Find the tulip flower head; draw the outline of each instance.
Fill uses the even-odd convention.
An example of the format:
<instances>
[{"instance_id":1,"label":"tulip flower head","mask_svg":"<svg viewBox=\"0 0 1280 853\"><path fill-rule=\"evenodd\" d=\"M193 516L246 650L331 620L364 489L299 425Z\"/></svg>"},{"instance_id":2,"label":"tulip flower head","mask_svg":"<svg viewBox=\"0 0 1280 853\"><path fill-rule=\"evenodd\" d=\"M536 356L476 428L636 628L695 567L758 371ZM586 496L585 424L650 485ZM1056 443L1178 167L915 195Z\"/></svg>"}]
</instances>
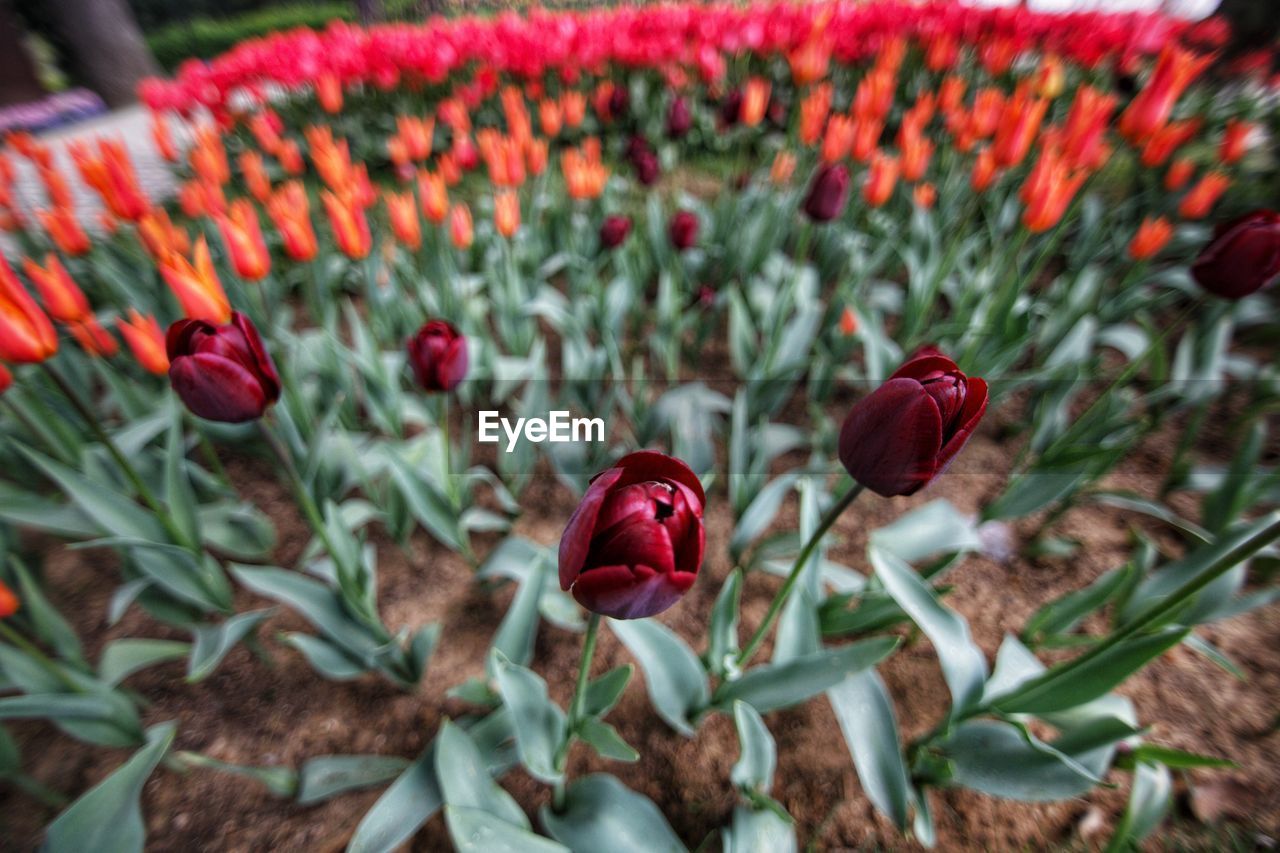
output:
<instances>
[{"instance_id":1,"label":"tulip flower head","mask_svg":"<svg viewBox=\"0 0 1280 853\"><path fill-rule=\"evenodd\" d=\"M139 364L147 371L154 374L167 374L170 365L165 346L165 337L155 317L140 314L135 308L128 308L128 319L117 317L117 327Z\"/></svg>"},{"instance_id":2,"label":"tulip flower head","mask_svg":"<svg viewBox=\"0 0 1280 853\"><path fill-rule=\"evenodd\" d=\"M571 591L576 600L590 611L618 619L642 618L662 613L678 601L694 583L701 565L705 544L703 517L705 494L697 476L680 460L650 450L627 454L611 468L595 476L567 525L559 545L559 576L562 589Z\"/></svg>"},{"instance_id":3,"label":"tulip flower head","mask_svg":"<svg viewBox=\"0 0 1280 853\"><path fill-rule=\"evenodd\" d=\"M501 190L495 197L494 206L494 218L496 231L502 236L509 239L514 236L519 229L521 218L519 198L515 190Z\"/></svg>"},{"instance_id":4,"label":"tulip flower head","mask_svg":"<svg viewBox=\"0 0 1280 853\"><path fill-rule=\"evenodd\" d=\"M171 252L157 263L162 276L178 300L185 315L190 318L217 324L229 322L232 314L229 301L214 269L209 249L205 239L202 235L195 244L191 261L177 252Z\"/></svg>"},{"instance_id":5,"label":"tulip flower head","mask_svg":"<svg viewBox=\"0 0 1280 853\"><path fill-rule=\"evenodd\" d=\"M63 323L79 323L91 315L91 308L82 290L76 285L63 265L55 254L48 253L43 267L32 258L24 258L22 264L24 273L34 283L46 310L51 317Z\"/></svg>"},{"instance_id":6,"label":"tulip flower head","mask_svg":"<svg viewBox=\"0 0 1280 853\"><path fill-rule=\"evenodd\" d=\"M887 381L852 407L839 436L839 458L846 469L859 484L885 497L914 494L943 472L967 441L987 409L988 391L985 380L964 375L950 358L927 349L901 366Z\"/></svg>"},{"instance_id":7,"label":"tulip flower head","mask_svg":"<svg viewBox=\"0 0 1280 853\"><path fill-rule=\"evenodd\" d=\"M614 249L621 245L628 237L632 228L632 221L629 217L622 215L612 215L605 218L600 229L600 241L603 248L608 249Z\"/></svg>"},{"instance_id":8,"label":"tulip flower head","mask_svg":"<svg viewBox=\"0 0 1280 853\"><path fill-rule=\"evenodd\" d=\"M69 207L56 207L50 210L39 210L36 215L47 235L63 253L73 256L80 256L88 253L91 248L90 239L75 216L74 210Z\"/></svg>"},{"instance_id":9,"label":"tulip flower head","mask_svg":"<svg viewBox=\"0 0 1280 853\"><path fill-rule=\"evenodd\" d=\"M847 203L850 176L848 170L842 163L831 164L827 163L820 166L816 172L802 206L803 211L811 220L821 223L828 222L839 217L843 212Z\"/></svg>"},{"instance_id":10,"label":"tulip flower head","mask_svg":"<svg viewBox=\"0 0 1280 853\"><path fill-rule=\"evenodd\" d=\"M443 320L435 319L427 322L409 340L407 346L408 360L416 382L424 391L438 393L451 391L465 378L468 370L468 352L466 339L453 325Z\"/></svg>"},{"instance_id":11,"label":"tulip flower head","mask_svg":"<svg viewBox=\"0 0 1280 853\"><path fill-rule=\"evenodd\" d=\"M670 240L674 248L681 252L693 247L697 241L699 226L699 221L695 213L685 210L680 210L673 215L668 228Z\"/></svg>"},{"instance_id":12,"label":"tulip flower head","mask_svg":"<svg viewBox=\"0 0 1280 853\"><path fill-rule=\"evenodd\" d=\"M365 212L350 193L339 195L326 190L321 190L321 199L326 211L334 237L339 249L351 260L360 260L368 256L372 246L372 237Z\"/></svg>"},{"instance_id":13,"label":"tulip flower head","mask_svg":"<svg viewBox=\"0 0 1280 853\"><path fill-rule=\"evenodd\" d=\"M1208 215L1219 199L1230 186L1230 178L1222 172L1214 171L1205 174L1187 193L1180 202L1178 209L1179 215L1186 219L1201 219Z\"/></svg>"},{"instance_id":14,"label":"tulip flower head","mask_svg":"<svg viewBox=\"0 0 1280 853\"><path fill-rule=\"evenodd\" d=\"M1144 218L1128 247L1129 256L1135 260L1146 260L1159 253L1172 237L1174 226L1164 217L1149 217Z\"/></svg>"},{"instance_id":15,"label":"tulip flower head","mask_svg":"<svg viewBox=\"0 0 1280 853\"><path fill-rule=\"evenodd\" d=\"M471 245L473 240L473 222L469 206L464 202L460 202L451 208L449 215L449 235L454 247L460 250L468 249Z\"/></svg>"},{"instance_id":16,"label":"tulip flower head","mask_svg":"<svg viewBox=\"0 0 1280 853\"><path fill-rule=\"evenodd\" d=\"M1259 210L1219 226L1212 241L1203 249L1191 267L1192 276L1206 291L1226 299L1237 300L1256 292L1280 276L1280 214L1269 210Z\"/></svg>"},{"instance_id":17,"label":"tulip flower head","mask_svg":"<svg viewBox=\"0 0 1280 853\"><path fill-rule=\"evenodd\" d=\"M421 228L417 210L417 205L412 192L397 193L385 191L384 198L393 235L398 243L411 251L416 251L421 245Z\"/></svg>"},{"instance_id":18,"label":"tulip flower head","mask_svg":"<svg viewBox=\"0 0 1280 853\"><path fill-rule=\"evenodd\" d=\"M20 602L17 596L10 588L0 581L0 620L14 615L20 609Z\"/></svg>"},{"instance_id":19,"label":"tulip flower head","mask_svg":"<svg viewBox=\"0 0 1280 853\"><path fill-rule=\"evenodd\" d=\"M7 261L0 255L0 360L16 363L39 363L56 353L58 344L57 335L49 319L23 287Z\"/></svg>"},{"instance_id":20,"label":"tulip flower head","mask_svg":"<svg viewBox=\"0 0 1280 853\"><path fill-rule=\"evenodd\" d=\"M241 423L259 418L279 397L280 385L275 366L252 322L239 312L233 312L227 325L216 326L203 320L181 319L170 327L166 335L166 353L170 362L169 377L174 391L193 414L208 420L229 423Z\"/></svg>"},{"instance_id":21,"label":"tulip flower head","mask_svg":"<svg viewBox=\"0 0 1280 853\"><path fill-rule=\"evenodd\" d=\"M270 257L262 234L256 209L248 199L240 198L230 205L227 215L214 215L233 267L238 275L247 281L258 281L265 277L270 269Z\"/></svg>"}]
</instances>

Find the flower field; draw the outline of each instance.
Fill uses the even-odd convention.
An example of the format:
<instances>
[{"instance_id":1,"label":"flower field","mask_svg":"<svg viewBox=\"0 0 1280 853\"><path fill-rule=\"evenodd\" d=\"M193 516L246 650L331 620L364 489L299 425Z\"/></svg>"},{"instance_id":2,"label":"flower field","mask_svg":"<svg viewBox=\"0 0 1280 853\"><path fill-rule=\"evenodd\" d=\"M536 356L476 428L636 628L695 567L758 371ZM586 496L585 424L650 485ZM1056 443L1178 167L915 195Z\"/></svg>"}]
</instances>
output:
<instances>
[{"instance_id":1,"label":"flower field","mask_svg":"<svg viewBox=\"0 0 1280 853\"><path fill-rule=\"evenodd\" d=\"M154 147L179 180L175 199L151 198L122 139L77 140L63 149L11 132L0 157L0 457L0 846L57 851L180 849L577 851L1210 847L1280 833L1277 402L1275 291L1280 262L1277 88L1266 55L1228 62L1226 25L1140 13L1046 13L875 0L866 3L643 6L280 32L142 85ZM38 202L14 192L18 166L40 176Z\"/></svg>"}]
</instances>

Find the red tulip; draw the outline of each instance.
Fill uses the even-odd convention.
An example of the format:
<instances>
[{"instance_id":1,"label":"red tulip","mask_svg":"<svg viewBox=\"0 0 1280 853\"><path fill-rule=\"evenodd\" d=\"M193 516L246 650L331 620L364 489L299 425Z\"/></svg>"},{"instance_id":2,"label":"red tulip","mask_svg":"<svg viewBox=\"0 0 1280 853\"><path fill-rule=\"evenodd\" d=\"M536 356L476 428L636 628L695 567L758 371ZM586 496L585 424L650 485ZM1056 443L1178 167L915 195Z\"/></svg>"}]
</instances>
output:
<instances>
[{"instance_id":1,"label":"red tulip","mask_svg":"<svg viewBox=\"0 0 1280 853\"><path fill-rule=\"evenodd\" d=\"M1192 276L1207 291L1221 297L1234 300L1243 298L1259 290L1280 275L1280 214L1267 210L1260 210L1218 227L1213 240L1203 249L1191 268Z\"/></svg>"},{"instance_id":2,"label":"red tulip","mask_svg":"<svg viewBox=\"0 0 1280 853\"><path fill-rule=\"evenodd\" d=\"M20 601L14 592L0 580L0 619L9 617L16 613L20 606Z\"/></svg>"},{"instance_id":3,"label":"red tulip","mask_svg":"<svg viewBox=\"0 0 1280 853\"><path fill-rule=\"evenodd\" d=\"M678 96L672 102L668 110L666 122L666 131L669 138L676 139L681 138L688 132L692 125L692 116L688 101L684 96Z\"/></svg>"},{"instance_id":4,"label":"red tulip","mask_svg":"<svg viewBox=\"0 0 1280 853\"><path fill-rule=\"evenodd\" d=\"M854 405L844 423L839 437L839 458L856 482L884 497L914 494L942 472L965 444L986 410L989 392L985 380L967 377L948 357L926 350L906 362L881 386Z\"/></svg>"},{"instance_id":5,"label":"red tulip","mask_svg":"<svg viewBox=\"0 0 1280 853\"><path fill-rule=\"evenodd\" d=\"M705 496L697 476L680 460L650 450L625 455L611 468L596 475L566 527L559 546L559 573L562 590L571 590L578 602L593 612L619 619L643 618L663 612L681 598L694 583L703 557L705 536L702 519Z\"/></svg>"},{"instance_id":6,"label":"red tulip","mask_svg":"<svg viewBox=\"0 0 1280 853\"><path fill-rule=\"evenodd\" d=\"M683 251L692 247L696 243L699 229L699 222L695 213L685 210L679 210L673 216L669 225L669 237L674 247L679 251Z\"/></svg>"},{"instance_id":7,"label":"red tulip","mask_svg":"<svg viewBox=\"0 0 1280 853\"><path fill-rule=\"evenodd\" d=\"M629 217L622 215L613 215L605 218L600 229L600 237L601 245L607 249L613 249L622 244L628 237L632 227L632 222Z\"/></svg>"},{"instance_id":8,"label":"red tulip","mask_svg":"<svg viewBox=\"0 0 1280 853\"><path fill-rule=\"evenodd\" d=\"M179 320L169 327L166 337L166 350L170 363L169 374L172 387L188 408L199 417L219 422L236 423L257 419L278 399L280 392L279 378L274 365L251 321L239 312L232 312L230 323L220 326L194 319Z\"/></svg>"},{"instance_id":9,"label":"red tulip","mask_svg":"<svg viewBox=\"0 0 1280 853\"><path fill-rule=\"evenodd\" d=\"M451 324L446 321L437 319L426 322L409 341L407 345L409 360L416 381L423 390L430 392L446 392L455 388L466 376L468 369L468 351L465 337Z\"/></svg>"},{"instance_id":10,"label":"red tulip","mask_svg":"<svg viewBox=\"0 0 1280 853\"><path fill-rule=\"evenodd\" d=\"M815 174L802 206L803 211L815 222L828 222L839 217L843 212L848 199L849 172L843 164L828 164L821 165Z\"/></svg>"}]
</instances>

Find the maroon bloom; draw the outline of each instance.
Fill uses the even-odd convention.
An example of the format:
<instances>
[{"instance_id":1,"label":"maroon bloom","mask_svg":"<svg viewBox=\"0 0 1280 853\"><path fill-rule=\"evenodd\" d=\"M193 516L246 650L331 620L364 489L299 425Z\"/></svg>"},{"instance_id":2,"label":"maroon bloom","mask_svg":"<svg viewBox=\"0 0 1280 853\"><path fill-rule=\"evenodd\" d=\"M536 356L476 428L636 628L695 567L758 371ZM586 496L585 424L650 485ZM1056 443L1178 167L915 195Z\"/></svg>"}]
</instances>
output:
<instances>
[{"instance_id":1,"label":"maroon bloom","mask_svg":"<svg viewBox=\"0 0 1280 853\"><path fill-rule=\"evenodd\" d=\"M612 215L605 218L600 229L600 243L606 249L613 249L624 243L630 233L632 226L632 221L629 217L622 215Z\"/></svg>"},{"instance_id":2,"label":"maroon bloom","mask_svg":"<svg viewBox=\"0 0 1280 853\"><path fill-rule=\"evenodd\" d=\"M630 141L626 151L626 155L636 173L637 179L643 186L649 186L656 182L660 173L660 164L656 153L646 139L640 136L634 136Z\"/></svg>"},{"instance_id":3,"label":"maroon bloom","mask_svg":"<svg viewBox=\"0 0 1280 853\"><path fill-rule=\"evenodd\" d=\"M692 114L687 98L678 95L670 104L666 119L666 132L669 138L676 139L683 137L690 129L692 125Z\"/></svg>"},{"instance_id":4,"label":"maroon bloom","mask_svg":"<svg viewBox=\"0 0 1280 853\"><path fill-rule=\"evenodd\" d=\"M844 422L839 439L839 458L856 482L883 496L909 495L918 491L944 470L970 437L985 412L988 401L988 388L984 379L965 376L951 359L934 351L914 357L901 366L884 384L855 404Z\"/></svg>"},{"instance_id":5,"label":"maroon bloom","mask_svg":"<svg viewBox=\"0 0 1280 853\"><path fill-rule=\"evenodd\" d=\"M661 613L681 598L694 583L703 558L705 537L702 519L705 496L697 476L681 461L658 452L642 451L626 455L613 466L595 477L567 525L559 545L559 579L563 590L571 590L576 600L590 611L620 619L641 618Z\"/></svg>"},{"instance_id":6,"label":"maroon bloom","mask_svg":"<svg viewBox=\"0 0 1280 853\"><path fill-rule=\"evenodd\" d=\"M229 324L217 326L202 320L184 319L171 324L166 335L166 351L170 361L169 376L174 391L193 414L208 420L230 423L237 423L258 419L280 396L280 383L276 369L253 324L244 314L233 312Z\"/></svg>"},{"instance_id":7,"label":"maroon bloom","mask_svg":"<svg viewBox=\"0 0 1280 853\"><path fill-rule=\"evenodd\" d=\"M821 223L830 221L840 216L843 212L847 202L850 177L848 170L844 165L836 163L822 165L815 174L808 192L803 202L802 209L813 221Z\"/></svg>"},{"instance_id":8,"label":"maroon bloom","mask_svg":"<svg viewBox=\"0 0 1280 853\"><path fill-rule=\"evenodd\" d=\"M696 214L690 211L680 210L674 214L669 224L669 235L672 245L679 251L684 251L694 246L697 240L699 224Z\"/></svg>"},{"instance_id":9,"label":"maroon bloom","mask_svg":"<svg viewBox=\"0 0 1280 853\"><path fill-rule=\"evenodd\" d=\"M408 358L417 384L424 390L430 392L450 392L465 378L468 368L468 352L465 338L452 324L443 320L435 319L427 322L409 339L407 346Z\"/></svg>"},{"instance_id":10,"label":"maroon bloom","mask_svg":"<svg viewBox=\"0 0 1280 853\"><path fill-rule=\"evenodd\" d=\"M719 115L720 124L722 128L728 128L736 125L740 122L743 97L741 89L735 88L727 92L720 104Z\"/></svg>"},{"instance_id":11,"label":"maroon bloom","mask_svg":"<svg viewBox=\"0 0 1280 853\"><path fill-rule=\"evenodd\" d=\"M1219 226L1212 241L1203 249L1191 268L1192 276L1207 291L1223 298L1235 300L1241 299L1259 290L1280 275L1280 214L1267 210L1258 210L1236 220Z\"/></svg>"}]
</instances>

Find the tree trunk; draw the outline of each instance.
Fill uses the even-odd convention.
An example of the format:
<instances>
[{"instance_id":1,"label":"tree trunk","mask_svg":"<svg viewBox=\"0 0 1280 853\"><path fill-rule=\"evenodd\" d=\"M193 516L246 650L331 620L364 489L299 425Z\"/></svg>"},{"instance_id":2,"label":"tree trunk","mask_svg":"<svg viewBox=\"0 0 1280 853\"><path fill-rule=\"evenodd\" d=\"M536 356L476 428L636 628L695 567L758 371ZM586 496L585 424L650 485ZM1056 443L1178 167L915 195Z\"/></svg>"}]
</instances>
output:
<instances>
[{"instance_id":1,"label":"tree trunk","mask_svg":"<svg viewBox=\"0 0 1280 853\"><path fill-rule=\"evenodd\" d=\"M159 69L153 58L126 0L45 0L41 11L67 49L70 70L79 81L96 92L112 107L127 104L136 100L136 86L144 77L159 73Z\"/></svg>"},{"instance_id":2,"label":"tree trunk","mask_svg":"<svg viewBox=\"0 0 1280 853\"><path fill-rule=\"evenodd\" d=\"M44 92L22 39L23 31L5 3L0 3L0 105L7 105L36 100L43 96Z\"/></svg>"},{"instance_id":3,"label":"tree trunk","mask_svg":"<svg viewBox=\"0 0 1280 853\"><path fill-rule=\"evenodd\" d=\"M384 13L382 0L355 0L357 11L361 24L365 26L381 22L384 18Z\"/></svg>"}]
</instances>

